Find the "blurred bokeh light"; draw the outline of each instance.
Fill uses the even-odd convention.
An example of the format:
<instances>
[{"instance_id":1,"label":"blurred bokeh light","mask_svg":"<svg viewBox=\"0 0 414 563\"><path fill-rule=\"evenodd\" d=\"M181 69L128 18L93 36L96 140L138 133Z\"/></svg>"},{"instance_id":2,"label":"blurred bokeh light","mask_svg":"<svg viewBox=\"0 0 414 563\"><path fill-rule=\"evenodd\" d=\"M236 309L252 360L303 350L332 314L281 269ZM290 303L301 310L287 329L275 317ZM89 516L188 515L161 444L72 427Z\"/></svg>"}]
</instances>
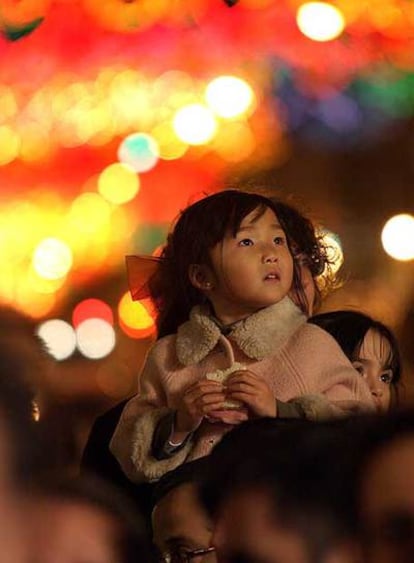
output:
<instances>
[{"instance_id":1,"label":"blurred bokeh light","mask_svg":"<svg viewBox=\"0 0 414 563\"><path fill-rule=\"evenodd\" d=\"M327 266L332 273L336 273L340 269L344 262L344 255L340 239L338 235L326 229L322 229L319 234L327 252L328 266Z\"/></svg>"},{"instance_id":2,"label":"blurred bokeh light","mask_svg":"<svg viewBox=\"0 0 414 563\"><path fill-rule=\"evenodd\" d=\"M51 237L43 240L39 243L34 251L33 258L33 266L36 271L41 277L52 280L61 278L67 275L72 265L73 258L71 250L66 243L56 238Z\"/></svg>"},{"instance_id":3,"label":"blurred bokeh light","mask_svg":"<svg viewBox=\"0 0 414 563\"><path fill-rule=\"evenodd\" d=\"M414 259L414 216L407 214L400 214L390 218L383 227L381 238L384 249L388 255L397 260L404 261L409 261Z\"/></svg>"},{"instance_id":4,"label":"blurred bokeh light","mask_svg":"<svg viewBox=\"0 0 414 563\"><path fill-rule=\"evenodd\" d=\"M254 94L252 89L246 81L234 76L222 76L215 79L208 84L205 95L208 106L219 116L225 118L232 118L240 116L247 112L254 102Z\"/></svg>"},{"instance_id":5,"label":"blurred bokeh light","mask_svg":"<svg viewBox=\"0 0 414 563\"><path fill-rule=\"evenodd\" d=\"M150 135L143 133L136 133L126 137L122 142L118 150L118 157L121 162L128 165L137 172L142 173L152 169L156 164L159 157L159 148L155 139Z\"/></svg>"},{"instance_id":6,"label":"blurred bokeh light","mask_svg":"<svg viewBox=\"0 0 414 563\"><path fill-rule=\"evenodd\" d=\"M74 328L68 323L60 319L51 319L39 324L37 332L40 338L44 341L47 348L51 355L57 360L64 360L70 357L74 352L76 348L76 338Z\"/></svg>"},{"instance_id":7,"label":"blurred bokeh light","mask_svg":"<svg viewBox=\"0 0 414 563\"><path fill-rule=\"evenodd\" d=\"M307 2L300 6L297 13L297 20L298 26L304 35L315 41L323 42L332 40L338 37L343 31L345 27L345 20L343 15L337 7L329 3L316 1L314 2Z\"/></svg>"},{"instance_id":8,"label":"blurred bokeh light","mask_svg":"<svg viewBox=\"0 0 414 563\"><path fill-rule=\"evenodd\" d=\"M115 163L105 168L99 176L98 185L99 193L109 202L115 204L123 204L132 200L138 193L140 184L138 175L132 166L122 163Z\"/></svg>"},{"instance_id":9,"label":"blurred bokeh light","mask_svg":"<svg viewBox=\"0 0 414 563\"><path fill-rule=\"evenodd\" d=\"M100 318L90 318L81 322L76 328L76 336L77 346L82 355L90 359L96 360L103 358L112 352L116 343L116 336L113 326L105 320Z\"/></svg>"},{"instance_id":10,"label":"blurred bokeh light","mask_svg":"<svg viewBox=\"0 0 414 563\"><path fill-rule=\"evenodd\" d=\"M119 301L118 308L119 320L121 328L129 337L138 339L145 338L154 334L155 328L154 320L150 313L149 304L144 301L133 301L129 292L126 292Z\"/></svg>"},{"instance_id":11,"label":"blurred bokeh light","mask_svg":"<svg viewBox=\"0 0 414 563\"><path fill-rule=\"evenodd\" d=\"M84 321L90 319L101 319L107 322L108 324L113 325L114 320L112 310L110 306L102 300L94 298L88 298L77 304L72 313L72 322L74 327L76 328Z\"/></svg>"},{"instance_id":12,"label":"blurred bokeh light","mask_svg":"<svg viewBox=\"0 0 414 563\"><path fill-rule=\"evenodd\" d=\"M176 112L173 123L175 132L181 140L191 145L202 145L208 143L215 135L217 128L217 122L211 110L202 104L192 104L182 108Z\"/></svg>"}]
</instances>

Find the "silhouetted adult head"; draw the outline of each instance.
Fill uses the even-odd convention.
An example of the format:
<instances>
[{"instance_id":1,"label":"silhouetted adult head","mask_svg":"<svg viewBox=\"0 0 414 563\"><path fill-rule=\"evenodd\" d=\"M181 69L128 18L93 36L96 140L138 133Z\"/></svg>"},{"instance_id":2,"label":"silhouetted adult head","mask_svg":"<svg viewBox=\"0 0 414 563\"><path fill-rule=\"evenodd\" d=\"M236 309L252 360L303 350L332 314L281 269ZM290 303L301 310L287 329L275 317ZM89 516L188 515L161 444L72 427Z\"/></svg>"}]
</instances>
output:
<instances>
[{"instance_id":1,"label":"silhouetted adult head","mask_svg":"<svg viewBox=\"0 0 414 563\"><path fill-rule=\"evenodd\" d=\"M201 489L201 498L215 522L213 542L218 551L219 560L227 562L252 561L307 563L337 561L354 563L356 555L352 515L348 508L350 479L345 479L343 461L346 457L347 444L346 435L341 429L345 422L316 423L300 420L262 419L245 423L225 436L210 456L209 469Z\"/></svg>"},{"instance_id":2,"label":"silhouetted adult head","mask_svg":"<svg viewBox=\"0 0 414 563\"><path fill-rule=\"evenodd\" d=\"M405 412L396 412L373 421L359 442L355 474L355 495L357 510L357 519L366 563L412 563L414 559L414 411Z\"/></svg>"},{"instance_id":3,"label":"silhouetted adult head","mask_svg":"<svg viewBox=\"0 0 414 563\"><path fill-rule=\"evenodd\" d=\"M211 543L213 528L212 522L207 512L201 503L198 494L198 485L207 465L206 457L184 464L166 474L158 481L154 490L154 506L152 514L153 540L159 552L161 561L179 563L186 563L191 560L203 563L216 563L216 555Z\"/></svg>"},{"instance_id":4,"label":"silhouetted adult head","mask_svg":"<svg viewBox=\"0 0 414 563\"><path fill-rule=\"evenodd\" d=\"M81 478L68 480L56 478L45 483L39 484L32 490L29 498L27 514L30 545L33 563L77 563L82 560L92 563L137 563L151 563L154 559L149 539L146 534L146 529L140 515L135 509L130 500L106 482L96 478L82 476Z\"/></svg>"}]
</instances>

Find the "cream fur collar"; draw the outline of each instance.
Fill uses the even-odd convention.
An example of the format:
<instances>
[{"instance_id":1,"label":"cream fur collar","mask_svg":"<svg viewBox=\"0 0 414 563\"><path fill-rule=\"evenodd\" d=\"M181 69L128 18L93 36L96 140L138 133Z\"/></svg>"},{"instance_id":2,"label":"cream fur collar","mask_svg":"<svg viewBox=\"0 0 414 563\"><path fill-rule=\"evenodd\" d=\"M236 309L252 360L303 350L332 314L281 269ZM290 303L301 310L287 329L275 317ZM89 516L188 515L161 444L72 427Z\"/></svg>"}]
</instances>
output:
<instances>
[{"instance_id":1,"label":"cream fur collar","mask_svg":"<svg viewBox=\"0 0 414 563\"><path fill-rule=\"evenodd\" d=\"M291 335L306 321L306 317L288 296L279 302L260 310L239 323L235 325L230 337L249 358L260 360L280 349ZM176 349L179 362L186 366L198 363L206 357L216 346L221 336L220 329L208 313L207 307L196 306L191 311L189 320L181 325L177 332Z\"/></svg>"}]
</instances>

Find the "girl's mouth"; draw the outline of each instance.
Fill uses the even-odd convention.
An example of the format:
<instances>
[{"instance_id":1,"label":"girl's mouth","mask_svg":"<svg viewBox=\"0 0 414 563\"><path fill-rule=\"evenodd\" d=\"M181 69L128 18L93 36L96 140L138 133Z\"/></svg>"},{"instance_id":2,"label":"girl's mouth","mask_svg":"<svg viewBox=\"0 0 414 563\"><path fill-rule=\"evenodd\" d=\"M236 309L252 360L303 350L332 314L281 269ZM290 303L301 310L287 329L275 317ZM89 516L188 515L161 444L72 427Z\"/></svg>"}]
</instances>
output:
<instances>
[{"instance_id":1,"label":"girl's mouth","mask_svg":"<svg viewBox=\"0 0 414 563\"><path fill-rule=\"evenodd\" d=\"M269 273L264 277L265 281L280 280L280 277L278 273L272 272L273 273Z\"/></svg>"}]
</instances>

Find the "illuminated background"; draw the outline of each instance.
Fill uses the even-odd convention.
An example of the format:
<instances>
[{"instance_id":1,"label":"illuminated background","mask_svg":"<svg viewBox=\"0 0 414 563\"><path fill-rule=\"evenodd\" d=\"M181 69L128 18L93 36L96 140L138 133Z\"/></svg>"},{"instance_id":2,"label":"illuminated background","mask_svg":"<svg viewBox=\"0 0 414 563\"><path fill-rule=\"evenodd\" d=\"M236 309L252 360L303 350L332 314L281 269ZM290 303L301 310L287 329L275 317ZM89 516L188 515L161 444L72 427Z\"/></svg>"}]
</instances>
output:
<instances>
[{"instance_id":1,"label":"illuminated background","mask_svg":"<svg viewBox=\"0 0 414 563\"><path fill-rule=\"evenodd\" d=\"M143 355L154 335L149 303L132 303L127 292L124 255L156 252L177 212L200 195L232 183L267 184L308 211L342 248L345 258L340 274L347 283L326 301L324 308L357 307L389 323L401 339L408 376L414 362L411 340L414 324L413 258L414 110L414 2L407 0L339 0L326 3L297 0L98 0L0 0L0 300L33 315L59 366L44 382L56 402L86 405L90 416L132 393ZM384 225L392 216L404 214L400 219ZM410 378L406 376L407 393L410 397Z\"/></svg>"}]
</instances>

